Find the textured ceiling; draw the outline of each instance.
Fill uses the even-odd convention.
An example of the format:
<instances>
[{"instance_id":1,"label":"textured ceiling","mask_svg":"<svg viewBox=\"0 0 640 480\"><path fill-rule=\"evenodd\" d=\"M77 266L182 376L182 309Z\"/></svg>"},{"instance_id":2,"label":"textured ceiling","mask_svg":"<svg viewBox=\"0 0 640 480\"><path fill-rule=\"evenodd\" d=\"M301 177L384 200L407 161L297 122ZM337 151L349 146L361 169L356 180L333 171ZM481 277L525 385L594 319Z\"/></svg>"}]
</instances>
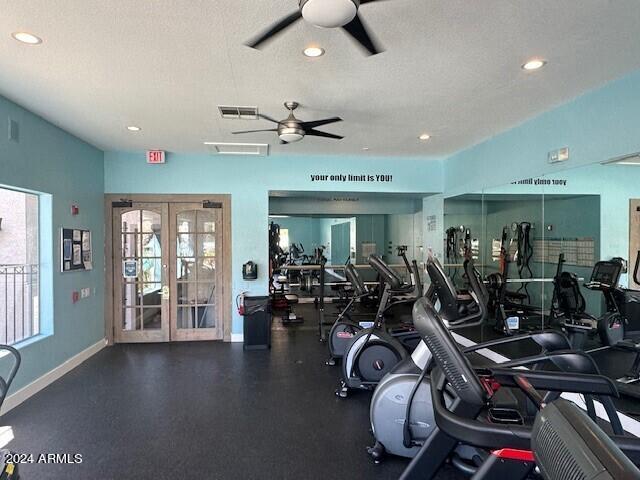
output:
<instances>
[{"instance_id":1,"label":"textured ceiling","mask_svg":"<svg viewBox=\"0 0 640 480\"><path fill-rule=\"evenodd\" d=\"M137 150L160 148L178 152L207 152L204 141L272 143L271 153L293 153L440 156L465 148L567 100L640 67L640 2L636 0L399 0L365 4L360 12L387 52L368 58L339 30L322 30L300 22L259 52L243 46L243 42L274 21L297 8L297 0L5 0L0 2L0 93L102 149ZM345 121L322 129L346 136L342 141L308 137L298 144L279 146L273 132L236 136L229 133L237 129L272 128L266 121L221 120L216 105L257 105L263 113L284 119L284 100L297 100L303 105L296 114L305 121L339 114ZM9 35L20 29L42 36L44 43L34 48L17 43ZM543 56L550 64L536 73L525 73L519 66L530 56ZM308 60L300 51L311 42L326 48L326 56ZM425 130L434 137L424 144L416 137ZM144 129L135 135L124 128L132 123Z\"/></svg>"}]
</instances>

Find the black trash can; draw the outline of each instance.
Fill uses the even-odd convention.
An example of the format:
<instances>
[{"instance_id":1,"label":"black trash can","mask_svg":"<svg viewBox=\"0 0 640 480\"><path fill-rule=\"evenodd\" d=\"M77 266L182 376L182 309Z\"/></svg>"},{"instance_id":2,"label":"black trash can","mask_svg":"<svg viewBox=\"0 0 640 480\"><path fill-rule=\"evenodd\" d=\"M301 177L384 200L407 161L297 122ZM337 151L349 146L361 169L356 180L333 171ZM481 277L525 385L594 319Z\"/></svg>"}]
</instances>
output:
<instances>
[{"instance_id":1,"label":"black trash can","mask_svg":"<svg viewBox=\"0 0 640 480\"><path fill-rule=\"evenodd\" d=\"M243 347L245 350L260 349L268 349L271 345L271 318L270 296L244 296L244 343Z\"/></svg>"}]
</instances>

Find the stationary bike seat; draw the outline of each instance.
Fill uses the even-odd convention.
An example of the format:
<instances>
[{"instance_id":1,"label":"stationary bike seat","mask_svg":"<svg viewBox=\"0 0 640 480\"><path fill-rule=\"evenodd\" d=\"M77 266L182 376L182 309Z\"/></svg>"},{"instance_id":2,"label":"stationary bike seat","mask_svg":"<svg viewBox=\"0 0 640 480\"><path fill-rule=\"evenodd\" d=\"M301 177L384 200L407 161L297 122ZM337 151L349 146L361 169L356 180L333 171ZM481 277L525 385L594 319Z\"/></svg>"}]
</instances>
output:
<instances>
[{"instance_id":1,"label":"stationary bike seat","mask_svg":"<svg viewBox=\"0 0 640 480\"><path fill-rule=\"evenodd\" d=\"M299 301L298 296L294 294L285 294L284 296L288 304L297 304Z\"/></svg>"}]
</instances>

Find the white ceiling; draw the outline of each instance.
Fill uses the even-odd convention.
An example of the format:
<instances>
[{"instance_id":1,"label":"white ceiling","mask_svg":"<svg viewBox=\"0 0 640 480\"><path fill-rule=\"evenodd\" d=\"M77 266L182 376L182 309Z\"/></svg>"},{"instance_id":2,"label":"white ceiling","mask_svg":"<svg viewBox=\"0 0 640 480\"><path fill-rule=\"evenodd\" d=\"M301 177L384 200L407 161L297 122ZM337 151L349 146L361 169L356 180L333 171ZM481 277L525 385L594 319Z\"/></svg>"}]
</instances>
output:
<instances>
[{"instance_id":1,"label":"white ceiling","mask_svg":"<svg viewBox=\"0 0 640 480\"><path fill-rule=\"evenodd\" d=\"M204 141L272 143L271 153L294 153L441 156L460 150L584 92L640 67L640 0L394 0L363 5L361 13L387 52L368 58L339 30L322 30L300 22L259 52L243 46L243 42L297 7L297 0L7 0L0 3L0 93L95 145L108 150L139 150L161 148L176 152L207 152ZM280 119L285 117L284 100L296 100L303 104L297 115L305 121L338 114L345 122L324 127L326 131L346 135L343 141L308 137L298 144L279 146L273 133L234 136L229 133L237 129L272 128L266 121L221 120L216 105L257 105L262 112ZM45 39L41 46L29 47L12 40L11 32L27 30ZM549 59L546 69L526 74L519 66L532 55ZM324 57L308 60L300 51L312 41L327 49ZM425 130L434 138L421 144L416 137ZM124 129L132 123L144 129L135 135Z\"/></svg>"}]
</instances>

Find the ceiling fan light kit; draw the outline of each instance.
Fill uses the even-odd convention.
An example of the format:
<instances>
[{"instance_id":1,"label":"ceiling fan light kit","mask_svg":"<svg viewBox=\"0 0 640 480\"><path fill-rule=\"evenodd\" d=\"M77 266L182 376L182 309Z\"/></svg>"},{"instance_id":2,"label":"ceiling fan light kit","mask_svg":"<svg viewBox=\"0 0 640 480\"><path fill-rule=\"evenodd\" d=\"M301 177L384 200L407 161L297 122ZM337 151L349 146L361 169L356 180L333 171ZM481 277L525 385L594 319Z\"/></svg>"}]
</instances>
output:
<instances>
[{"instance_id":1,"label":"ceiling fan light kit","mask_svg":"<svg viewBox=\"0 0 640 480\"><path fill-rule=\"evenodd\" d=\"M297 102L285 102L284 106L289 110L289 115L285 120L278 121L266 115L259 114L259 117L276 124L278 128L231 132L234 134L241 134L270 131L271 132L277 132L281 144L286 144L298 142L306 136L315 136L329 138L339 140L343 138L342 136L314 129L320 126L342 121L340 117L333 117L325 119L312 121L301 121L295 117L294 110L300 106Z\"/></svg>"},{"instance_id":2,"label":"ceiling fan light kit","mask_svg":"<svg viewBox=\"0 0 640 480\"><path fill-rule=\"evenodd\" d=\"M328 28L335 28L344 26L353 20L357 14L359 5L358 0L300 0L299 5L303 18L310 23L319 27Z\"/></svg>"},{"instance_id":3,"label":"ceiling fan light kit","mask_svg":"<svg viewBox=\"0 0 640 480\"><path fill-rule=\"evenodd\" d=\"M259 49L267 42L301 19L315 26L325 28L341 28L361 47L365 50L368 55L375 55L383 51L369 31L359 14L359 7L364 4L383 1L384 0L299 0L297 10L279 20L246 44L252 48Z\"/></svg>"}]
</instances>

